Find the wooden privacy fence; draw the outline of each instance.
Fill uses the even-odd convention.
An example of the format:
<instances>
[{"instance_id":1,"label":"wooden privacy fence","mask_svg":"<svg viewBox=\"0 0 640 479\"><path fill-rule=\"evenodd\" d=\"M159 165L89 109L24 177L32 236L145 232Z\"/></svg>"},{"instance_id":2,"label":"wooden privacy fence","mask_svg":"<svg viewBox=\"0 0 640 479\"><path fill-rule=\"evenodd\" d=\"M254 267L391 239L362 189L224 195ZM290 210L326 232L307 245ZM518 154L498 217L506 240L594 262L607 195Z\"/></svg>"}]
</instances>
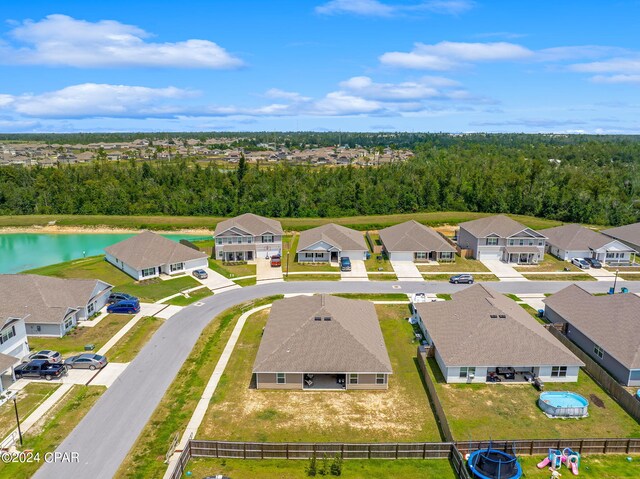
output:
<instances>
[{"instance_id":1,"label":"wooden privacy fence","mask_svg":"<svg viewBox=\"0 0 640 479\"><path fill-rule=\"evenodd\" d=\"M541 439L529 440L461 441L455 443L456 448L463 455L477 450L489 447L507 452L515 451L516 455L546 455L549 449L562 449L569 448L582 454L627 454L640 453L640 438L579 438L577 439Z\"/></svg>"},{"instance_id":2,"label":"wooden privacy fence","mask_svg":"<svg viewBox=\"0 0 640 479\"><path fill-rule=\"evenodd\" d=\"M174 468L174 469L168 477L168 479L180 479L182 476L187 464L192 458L190 446L192 440L189 440L183 450L179 456Z\"/></svg>"},{"instance_id":3,"label":"wooden privacy fence","mask_svg":"<svg viewBox=\"0 0 640 479\"><path fill-rule=\"evenodd\" d=\"M575 344L553 325L549 325L547 329L571 351L585 363L585 370L627 413L637 421L640 422L640 401L637 399L603 368L577 345Z\"/></svg>"},{"instance_id":4,"label":"wooden privacy fence","mask_svg":"<svg viewBox=\"0 0 640 479\"><path fill-rule=\"evenodd\" d=\"M431 357L427 351L421 347L418 347L417 352L417 358L418 364L428 390L429 398L433 407L435 415L445 441L452 442L453 440L453 436L450 428L442 405L437 394L434 383L427 369L426 360L427 362L427 357ZM431 355L433 355L433 347L430 350Z\"/></svg>"},{"instance_id":5,"label":"wooden privacy fence","mask_svg":"<svg viewBox=\"0 0 640 479\"><path fill-rule=\"evenodd\" d=\"M382 245L376 244L376 243L371 236L369 231L366 231L365 236L368 243L373 254L374 254L378 255L382 253Z\"/></svg>"}]
</instances>

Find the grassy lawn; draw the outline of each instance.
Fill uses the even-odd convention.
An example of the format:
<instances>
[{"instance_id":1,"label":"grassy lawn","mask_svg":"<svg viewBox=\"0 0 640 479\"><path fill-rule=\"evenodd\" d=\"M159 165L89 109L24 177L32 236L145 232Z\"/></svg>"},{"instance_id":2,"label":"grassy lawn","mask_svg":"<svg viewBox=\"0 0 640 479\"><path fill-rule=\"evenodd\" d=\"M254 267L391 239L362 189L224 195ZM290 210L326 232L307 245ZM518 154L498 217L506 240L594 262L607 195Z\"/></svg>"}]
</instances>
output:
<instances>
[{"instance_id":1,"label":"grassy lawn","mask_svg":"<svg viewBox=\"0 0 640 479\"><path fill-rule=\"evenodd\" d=\"M209 267L213 270L221 274L227 278L233 278L247 276L256 275L256 265L254 264L228 265L230 264L223 265L222 261L218 260L209 259Z\"/></svg>"},{"instance_id":2,"label":"grassy lawn","mask_svg":"<svg viewBox=\"0 0 640 479\"><path fill-rule=\"evenodd\" d=\"M25 273L39 274L64 278L99 279L113 285L115 291L125 292L137 296L143 302L153 302L182 290L200 285L194 278L186 275L165 281L156 278L141 282L136 281L106 261L102 255L66 262L26 271Z\"/></svg>"},{"instance_id":3,"label":"grassy lawn","mask_svg":"<svg viewBox=\"0 0 640 479\"><path fill-rule=\"evenodd\" d=\"M88 344L94 344L96 351L110 339L127 323L134 317L132 315L116 314L110 314L105 317L94 327L77 327L61 338L29 337L29 344L32 351L37 351L47 349L58 351L64 356L66 356L76 353L84 352L84 346Z\"/></svg>"},{"instance_id":4,"label":"grassy lawn","mask_svg":"<svg viewBox=\"0 0 640 479\"><path fill-rule=\"evenodd\" d=\"M385 271L392 272L394 271L392 266L386 255L382 254L374 254L370 247L369 248L370 254L371 255L369 259L365 261L366 271ZM375 244L380 245L379 234L370 232L370 235ZM365 242L369 245L369 244L365 237Z\"/></svg>"},{"instance_id":5,"label":"grassy lawn","mask_svg":"<svg viewBox=\"0 0 640 479\"><path fill-rule=\"evenodd\" d=\"M438 265L417 264L418 269L422 272L489 272L489 269L481 262L479 260L463 258L456 254L454 262L448 263L444 262Z\"/></svg>"},{"instance_id":6,"label":"grassy lawn","mask_svg":"<svg viewBox=\"0 0 640 479\"><path fill-rule=\"evenodd\" d=\"M25 419L48 397L59 387L59 384L43 383L31 383L26 385L23 389L19 391L16 397L18 411L22 422ZM0 406L0 441L4 439L7 435L17 427L13 399Z\"/></svg>"},{"instance_id":7,"label":"grassy lawn","mask_svg":"<svg viewBox=\"0 0 640 479\"><path fill-rule=\"evenodd\" d=\"M166 468L164 457L170 445L172 435L177 432L182 432L188 423L192 414L239 317L244 311L261 304L268 304L282 296L261 299L253 303L246 303L227 310L210 322L204 330L193 349L168 390L121 466L115 477L139 478L162 477Z\"/></svg>"},{"instance_id":8,"label":"grassy lawn","mask_svg":"<svg viewBox=\"0 0 640 479\"><path fill-rule=\"evenodd\" d=\"M627 461L627 455L615 454L610 455L585 455L581 457L581 464L579 470L579 477L589 479L612 479L635 478L640 477L640 456L634 455L631 462ZM543 479L548 479L550 475L549 468L537 469L536 464L544 457L521 456L520 460L523 470L527 478L531 477ZM561 472L564 477L574 477L567 468L562 468Z\"/></svg>"},{"instance_id":9,"label":"grassy lawn","mask_svg":"<svg viewBox=\"0 0 640 479\"><path fill-rule=\"evenodd\" d=\"M640 274L636 273L631 273L623 274L625 273L621 273L617 276L620 278L631 281L640 281Z\"/></svg>"},{"instance_id":10,"label":"grassy lawn","mask_svg":"<svg viewBox=\"0 0 640 479\"><path fill-rule=\"evenodd\" d=\"M300 460L249 460L196 458L187 463L186 471L191 471L193 479L218 474L224 474L235 479L302 479L308 477L305 471L308 461ZM430 460L347 460L343 462L342 477L346 479L395 479L416 478L455 479L455 475L447 459L434 459Z\"/></svg>"},{"instance_id":11,"label":"grassy lawn","mask_svg":"<svg viewBox=\"0 0 640 479\"><path fill-rule=\"evenodd\" d=\"M191 304L199 300L212 295L212 291L206 287L197 290L189 293L189 297L182 296L178 296L164 302L163 304L175 305L180 306L186 306Z\"/></svg>"},{"instance_id":12,"label":"grassy lawn","mask_svg":"<svg viewBox=\"0 0 640 479\"><path fill-rule=\"evenodd\" d=\"M406 294L394 293L383 294L349 293L340 293L338 294L334 294L334 296L342 297L352 299L366 300L375 301L407 301L409 300Z\"/></svg>"},{"instance_id":13,"label":"grassy lawn","mask_svg":"<svg viewBox=\"0 0 640 479\"><path fill-rule=\"evenodd\" d=\"M534 281L596 281L595 278L587 274L581 274L522 274L526 279Z\"/></svg>"},{"instance_id":14,"label":"grassy lawn","mask_svg":"<svg viewBox=\"0 0 640 479\"><path fill-rule=\"evenodd\" d=\"M423 278L427 281L449 281L452 274L445 273L441 274L423 274ZM475 282L482 281L497 281L499 280L496 275L490 274L473 274L474 280Z\"/></svg>"},{"instance_id":15,"label":"grassy lawn","mask_svg":"<svg viewBox=\"0 0 640 479\"><path fill-rule=\"evenodd\" d=\"M301 263L297 261L296 252L299 240L299 234L294 233L293 235L283 237L283 245L282 266L283 272L287 272L287 254L289 255L288 264L288 272L327 272L332 271L339 272L339 268L336 266L332 266L328 263ZM289 249L285 248L288 244Z\"/></svg>"},{"instance_id":16,"label":"grassy lawn","mask_svg":"<svg viewBox=\"0 0 640 479\"><path fill-rule=\"evenodd\" d=\"M370 281L396 281L398 280L397 275L393 274L368 274L367 276Z\"/></svg>"},{"instance_id":17,"label":"grassy lawn","mask_svg":"<svg viewBox=\"0 0 640 479\"><path fill-rule=\"evenodd\" d=\"M524 309L540 323L542 324L546 324L548 323L544 319L539 317L538 314L537 310L527 304L520 304L520 306Z\"/></svg>"},{"instance_id":18,"label":"grassy lawn","mask_svg":"<svg viewBox=\"0 0 640 479\"><path fill-rule=\"evenodd\" d=\"M441 299L448 300L446 301L451 300L451 294L440 293L435 295L437 296L436 297Z\"/></svg>"},{"instance_id":19,"label":"grassy lawn","mask_svg":"<svg viewBox=\"0 0 640 479\"><path fill-rule=\"evenodd\" d=\"M106 389L102 387L74 385L70 391L56 405L48 414L44 424L37 425L23 435L24 441L24 449L29 449L41 453L41 457L47 452L52 452L65 439L91 408ZM32 477L41 463L34 462L32 463L13 463L0 465L0 479L26 479Z\"/></svg>"},{"instance_id":20,"label":"grassy lawn","mask_svg":"<svg viewBox=\"0 0 640 479\"><path fill-rule=\"evenodd\" d=\"M550 419L538 408L537 401L540 393L530 384L445 384L435 359L429 359L429 370L432 377L436 379L436 389L454 436L457 440L474 439L532 439L612 437L640 437L640 425L635 421L582 370L579 375L579 381L575 383L546 383L546 390L570 391L580 394L589 400L589 417L578 419Z\"/></svg>"},{"instance_id":21,"label":"grassy lawn","mask_svg":"<svg viewBox=\"0 0 640 479\"><path fill-rule=\"evenodd\" d=\"M170 230L189 228L200 228L213 229L215 224L227 218L204 216L144 216L90 215L6 215L0 217L0 227L7 226L22 226L27 227L35 225L45 226L51 221L56 221L57 226L105 226L135 229ZM459 212L432 212L328 218L280 218L284 230L304 230L328 223L335 223L361 230L379 229L413 219L422 223L433 226L447 224L455 224L493 215L489 213ZM542 229L562 225L559 221L520 215L507 215L532 229Z\"/></svg>"},{"instance_id":22,"label":"grassy lawn","mask_svg":"<svg viewBox=\"0 0 640 479\"><path fill-rule=\"evenodd\" d=\"M253 278L247 278L233 281L238 285L243 287L246 286L251 286L256 284L257 280L255 277Z\"/></svg>"},{"instance_id":23,"label":"grassy lawn","mask_svg":"<svg viewBox=\"0 0 640 479\"><path fill-rule=\"evenodd\" d=\"M285 273L284 280L287 281L339 281L342 277L338 274L313 274L301 274L291 275L287 276Z\"/></svg>"},{"instance_id":24,"label":"grassy lawn","mask_svg":"<svg viewBox=\"0 0 640 479\"><path fill-rule=\"evenodd\" d=\"M250 387L252 376L251 371L268 313L259 312L248 320L203 421L198 437L222 440L342 442L399 441L439 441L440 437L421 378L414 360L416 348L412 326L404 319L410 314L407 305L376 305L393 370L388 391L342 391L258 390Z\"/></svg>"},{"instance_id":25,"label":"grassy lawn","mask_svg":"<svg viewBox=\"0 0 640 479\"><path fill-rule=\"evenodd\" d=\"M164 322L162 319L153 317L144 317L138 321L132 329L111 348L108 354L108 358L110 362L117 362L122 363L132 361L146 343L157 330Z\"/></svg>"},{"instance_id":26,"label":"grassy lawn","mask_svg":"<svg viewBox=\"0 0 640 479\"><path fill-rule=\"evenodd\" d=\"M514 269L521 272L560 272L565 271L565 267L570 271L578 272L582 271L578 267L569 262L561 260L549 254L544 254L544 260L536 265L528 266L514 266Z\"/></svg>"}]
</instances>

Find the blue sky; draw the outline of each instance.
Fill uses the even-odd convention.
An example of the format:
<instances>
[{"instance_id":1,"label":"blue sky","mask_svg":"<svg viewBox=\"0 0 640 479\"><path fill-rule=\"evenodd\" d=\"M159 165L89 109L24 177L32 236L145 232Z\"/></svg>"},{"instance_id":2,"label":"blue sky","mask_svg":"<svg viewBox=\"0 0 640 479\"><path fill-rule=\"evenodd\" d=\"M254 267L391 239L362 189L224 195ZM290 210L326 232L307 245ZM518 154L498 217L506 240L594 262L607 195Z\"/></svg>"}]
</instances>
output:
<instances>
[{"instance_id":1,"label":"blue sky","mask_svg":"<svg viewBox=\"0 0 640 479\"><path fill-rule=\"evenodd\" d=\"M30 0L3 4L0 32L0 132L270 130L436 131L640 133L640 1L575 1L367 0L189 1L119 1L98 2Z\"/></svg>"}]
</instances>

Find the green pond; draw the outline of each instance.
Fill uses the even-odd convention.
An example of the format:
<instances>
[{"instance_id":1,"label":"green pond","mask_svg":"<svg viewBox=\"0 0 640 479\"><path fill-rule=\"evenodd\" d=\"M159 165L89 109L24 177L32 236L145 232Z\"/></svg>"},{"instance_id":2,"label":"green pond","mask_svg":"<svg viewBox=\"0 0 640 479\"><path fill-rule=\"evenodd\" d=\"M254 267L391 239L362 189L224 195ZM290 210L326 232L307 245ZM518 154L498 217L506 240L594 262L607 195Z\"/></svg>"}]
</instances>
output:
<instances>
[{"instance_id":1,"label":"green pond","mask_svg":"<svg viewBox=\"0 0 640 479\"><path fill-rule=\"evenodd\" d=\"M92 256L104 254L104 248L135 235L133 234L21 234L0 234L0 274L17 273L22 271L81 258L87 256ZM177 234L164 234L163 236L175 241L182 239L211 239L211 237Z\"/></svg>"}]
</instances>

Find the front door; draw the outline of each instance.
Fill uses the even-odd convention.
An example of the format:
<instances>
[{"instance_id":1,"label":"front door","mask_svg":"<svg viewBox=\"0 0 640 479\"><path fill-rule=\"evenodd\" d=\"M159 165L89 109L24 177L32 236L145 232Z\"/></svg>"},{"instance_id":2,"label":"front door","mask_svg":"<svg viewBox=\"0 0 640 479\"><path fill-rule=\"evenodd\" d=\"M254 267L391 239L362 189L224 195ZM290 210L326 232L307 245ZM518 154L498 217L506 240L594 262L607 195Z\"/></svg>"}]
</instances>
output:
<instances>
[{"instance_id":1,"label":"front door","mask_svg":"<svg viewBox=\"0 0 640 479\"><path fill-rule=\"evenodd\" d=\"M253 259L253 251L248 251L247 254L247 261L252 261Z\"/></svg>"},{"instance_id":2,"label":"front door","mask_svg":"<svg viewBox=\"0 0 640 479\"><path fill-rule=\"evenodd\" d=\"M330 261L333 262L337 262L338 260L338 252L336 251L332 251L331 253L331 257Z\"/></svg>"}]
</instances>

